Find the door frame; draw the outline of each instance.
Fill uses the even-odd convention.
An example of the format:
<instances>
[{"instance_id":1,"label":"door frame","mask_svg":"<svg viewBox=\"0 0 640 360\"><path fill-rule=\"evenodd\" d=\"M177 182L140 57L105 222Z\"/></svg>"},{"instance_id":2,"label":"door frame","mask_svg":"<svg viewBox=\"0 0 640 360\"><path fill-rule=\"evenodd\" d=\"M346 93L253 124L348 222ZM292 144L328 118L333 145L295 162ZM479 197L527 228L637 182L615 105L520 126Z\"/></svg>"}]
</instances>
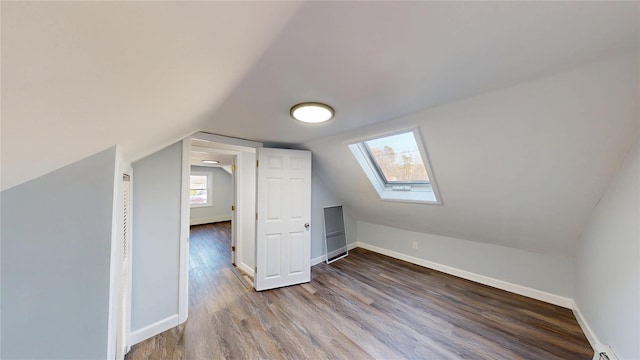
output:
<instances>
[{"instance_id":1,"label":"door frame","mask_svg":"<svg viewBox=\"0 0 640 360\"><path fill-rule=\"evenodd\" d=\"M218 147L211 147L197 146L192 143L190 149L192 151L197 151L201 152L204 151L214 156L218 154L223 155L233 155L233 160L231 167L232 199L232 213L231 220L232 225L231 232L231 246L233 247L237 246L237 212L233 208L233 207L237 207L238 201L239 203L237 192L237 183L236 179L237 173L236 169L241 157L241 152L236 150L231 150L221 149ZM235 266L237 262L236 255L238 251L231 251L231 261ZM191 207L189 207L190 219L190 224L192 223L191 214ZM217 167L223 169L218 164L211 167ZM190 163L190 167L195 165ZM213 146L217 146L215 143ZM189 173L193 175L193 172Z\"/></svg>"},{"instance_id":2,"label":"door frame","mask_svg":"<svg viewBox=\"0 0 640 360\"><path fill-rule=\"evenodd\" d=\"M243 245L251 242L255 243L255 233L247 233L242 231L243 225L249 217L253 218L256 209L239 206L246 197L243 187L238 184L246 176L253 176L254 180L256 174L244 173L244 168L251 164L242 161L243 156L237 155L243 153L256 153L257 148L262 147L262 143L242 139L234 138L202 132L197 132L183 140L182 155L182 185L179 259L180 263L179 284L178 315L179 323L185 322L188 317L189 287L189 240L190 212L189 200L190 158L190 152L193 140L199 140L207 142L209 147L219 150L236 152L236 161L233 179L234 185L234 204L237 210L232 214L233 235L236 239L236 253L235 260L238 267L252 275L254 271L253 267L249 268L243 261L242 254Z\"/></svg>"},{"instance_id":3,"label":"door frame","mask_svg":"<svg viewBox=\"0 0 640 360\"><path fill-rule=\"evenodd\" d=\"M127 265L128 269L128 278L127 291L122 295L121 288L122 275L122 230L123 218L122 209L124 204L123 200L123 175L128 175L130 190L131 192L133 185L133 170L131 164L125 160L123 153L120 147L116 145L116 150L114 172L114 189L113 193L112 222L110 257L109 305L107 333L107 358L115 358L117 353L116 348L119 328L118 319L122 302L122 296L126 296L125 302L128 309L125 320L126 324L126 333L123 337L126 344L125 353L130 349L131 345L129 338L131 331L131 306L132 280L131 276L132 272L131 252L132 228L133 223L130 210L128 222L129 226L129 231L127 235L129 261ZM133 196L130 191L129 197L129 209L131 209L133 201Z\"/></svg>"}]
</instances>

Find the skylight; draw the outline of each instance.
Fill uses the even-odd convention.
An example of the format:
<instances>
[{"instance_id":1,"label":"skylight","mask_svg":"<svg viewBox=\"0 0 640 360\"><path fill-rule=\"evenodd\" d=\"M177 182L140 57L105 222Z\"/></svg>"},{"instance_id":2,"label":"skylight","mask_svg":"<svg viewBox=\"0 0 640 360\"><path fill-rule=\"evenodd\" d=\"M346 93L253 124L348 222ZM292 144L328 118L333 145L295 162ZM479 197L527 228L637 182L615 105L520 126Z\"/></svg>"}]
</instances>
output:
<instances>
[{"instance_id":1,"label":"skylight","mask_svg":"<svg viewBox=\"0 0 640 360\"><path fill-rule=\"evenodd\" d=\"M365 141L366 147L369 154L386 183L429 183L428 175L415 139L412 132L409 132Z\"/></svg>"},{"instance_id":2,"label":"skylight","mask_svg":"<svg viewBox=\"0 0 640 360\"><path fill-rule=\"evenodd\" d=\"M435 203L441 204L430 166L427 159L426 150L420 139L419 131L416 129L363 140L349 145L350 149L382 200Z\"/></svg>"}]
</instances>

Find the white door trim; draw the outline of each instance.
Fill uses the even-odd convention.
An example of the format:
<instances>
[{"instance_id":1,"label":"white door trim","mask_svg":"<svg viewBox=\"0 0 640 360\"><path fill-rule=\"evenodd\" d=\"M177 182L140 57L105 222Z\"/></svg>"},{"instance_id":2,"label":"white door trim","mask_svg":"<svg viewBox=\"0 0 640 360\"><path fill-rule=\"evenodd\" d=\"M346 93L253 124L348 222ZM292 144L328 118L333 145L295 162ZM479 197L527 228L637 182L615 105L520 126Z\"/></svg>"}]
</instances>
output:
<instances>
[{"instance_id":1,"label":"white door trim","mask_svg":"<svg viewBox=\"0 0 640 360\"><path fill-rule=\"evenodd\" d=\"M187 138L182 141L182 177L181 188L182 192L181 197L181 219L180 223L179 262L179 288L178 311L178 324L182 324L187 320L188 316L189 268L189 237L190 215L189 195L190 185L190 161L191 139Z\"/></svg>"},{"instance_id":2,"label":"white door trim","mask_svg":"<svg viewBox=\"0 0 640 360\"><path fill-rule=\"evenodd\" d=\"M182 155L182 182L180 238L179 256L180 266L179 280L178 319L180 324L186 321L188 317L188 309L189 293L188 289L189 279L189 224L190 218L189 195L190 155L192 139L197 139L205 141L211 145L215 149L223 151L230 151L238 153L243 152L255 152L258 147L262 146L262 143L241 139L233 138L201 132L198 132L183 140ZM255 234L243 234L241 231L244 212L249 211L253 214L256 209L246 209L240 206L242 199L242 190L238 189L236 192L236 210L234 219L237 226L237 230L236 237L240 239L248 239L248 241L255 238ZM237 183L239 178L251 175L242 173L242 169L241 156L236 156L236 175L233 181ZM236 253L241 254L242 241L238 241L236 247ZM241 255L237 259L238 266L242 268Z\"/></svg>"},{"instance_id":3,"label":"white door trim","mask_svg":"<svg viewBox=\"0 0 640 360\"><path fill-rule=\"evenodd\" d=\"M221 146L221 149L236 150L241 151L245 151L258 148L262 146L262 143L243 139L229 137L203 132L198 132L189 137L192 139L205 141L211 143L215 143Z\"/></svg>"},{"instance_id":4,"label":"white door trim","mask_svg":"<svg viewBox=\"0 0 640 360\"><path fill-rule=\"evenodd\" d=\"M107 331L107 358L112 359L116 357L116 346L118 334L118 323L119 307L123 294L121 293L122 267L122 228L123 218L122 214L123 202L123 189L122 178L124 173L131 177L131 185L133 180L133 171L130 163L126 162L119 146L116 146L115 162L114 167L114 181L112 215L112 221L110 261L109 298L109 305ZM129 287L127 303L129 308L128 317L127 332L130 332L131 286L131 263L129 260ZM129 232L129 246L131 238L131 232ZM132 197L130 196L130 206ZM129 224L133 224L130 219Z\"/></svg>"}]
</instances>

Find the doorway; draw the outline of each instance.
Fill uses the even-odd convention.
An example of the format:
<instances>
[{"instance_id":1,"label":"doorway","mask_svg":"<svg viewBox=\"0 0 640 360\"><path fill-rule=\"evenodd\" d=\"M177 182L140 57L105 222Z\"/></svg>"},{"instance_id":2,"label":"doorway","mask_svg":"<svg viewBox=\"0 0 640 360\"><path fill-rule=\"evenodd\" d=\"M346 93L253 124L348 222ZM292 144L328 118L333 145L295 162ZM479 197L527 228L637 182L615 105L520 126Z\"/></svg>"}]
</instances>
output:
<instances>
[{"instance_id":1,"label":"doorway","mask_svg":"<svg viewBox=\"0 0 640 360\"><path fill-rule=\"evenodd\" d=\"M229 237L229 249L225 249L225 253L229 251L232 264L236 265L235 247L234 216L236 195L235 176L236 152L227 150L221 150L200 144L199 140L193 140L190 149L189 201L189 223L190 227L206 224L214 224L222 222L230 222Z\"/></svg>"},{"instance_id":2,"label":"doorway","mask_svg":"<svg viewBox=\"0 0 640 360\"><path fill-rule=\"evenodd\" d=\"M249 279L244 277L229 260L231 243L231 220L190 226L190 238L189 242L190 256L190 276L189 303L191 314L201 312L205 309L227 302L225 293L227 286L236 289L251 289L253 286ZM235 275L236 280L231 274ZM225 288L221 288L223 284Z\"/></svg>"},{"instance_id":3,"label":"doorway","mask_svg":"<svg viewBox=\"0 0 640 360\"><path fill-rule=\"evenodd\" d=\"M195 163L192 157L192 149L200 153L193 154L201 156L199 165L203 165L203 160L219 161L218 164L206 164L230 171L233 187L233 198L229 208L231 212L230 226L231 236L231 257L228 264L233 264L244 273L253 278L255 270L255 220L256 198L256 149L262 146L261 143L200 132L193 135L183 141L183 165L182 172L183 184L180 253L179 319L180 323L186 321L189 310L189 230L191 223L191 188L190 183L192 170L191 165ZM202 195L199 201L204 202L206 197ZM224 156L228 161L223 164ZM211 200L215 202L215 195ZM203 156L210 157L204 160ZM205 179L200 178L201 182Z\"/></svg>"}]
</instances>

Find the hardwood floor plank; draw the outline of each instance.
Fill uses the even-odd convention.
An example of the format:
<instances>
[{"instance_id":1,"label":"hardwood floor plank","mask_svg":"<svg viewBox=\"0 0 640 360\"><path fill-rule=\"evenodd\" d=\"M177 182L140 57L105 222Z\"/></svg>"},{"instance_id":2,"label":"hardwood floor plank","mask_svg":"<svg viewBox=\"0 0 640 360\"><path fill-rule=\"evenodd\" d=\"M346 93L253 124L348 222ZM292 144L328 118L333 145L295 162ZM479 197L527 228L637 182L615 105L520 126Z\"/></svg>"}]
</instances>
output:
<instances>
[{"instance_id":1,"label":"hardwood floor plank","mask_svg":"<svg viewBox=\"0 0 640 360\"><path fill-rule=\"evenodd\" d=\"M570 310L472 282L361 249L354 249L347 257L329 265L322 264L312 267L312 279L310 283L262 292L247 289L230 263L230 222L192 226L190 240L190 315L186 323L134 346L126 359L379 359L591 359L593 352Z\"/></svg>"}]
</instances>

